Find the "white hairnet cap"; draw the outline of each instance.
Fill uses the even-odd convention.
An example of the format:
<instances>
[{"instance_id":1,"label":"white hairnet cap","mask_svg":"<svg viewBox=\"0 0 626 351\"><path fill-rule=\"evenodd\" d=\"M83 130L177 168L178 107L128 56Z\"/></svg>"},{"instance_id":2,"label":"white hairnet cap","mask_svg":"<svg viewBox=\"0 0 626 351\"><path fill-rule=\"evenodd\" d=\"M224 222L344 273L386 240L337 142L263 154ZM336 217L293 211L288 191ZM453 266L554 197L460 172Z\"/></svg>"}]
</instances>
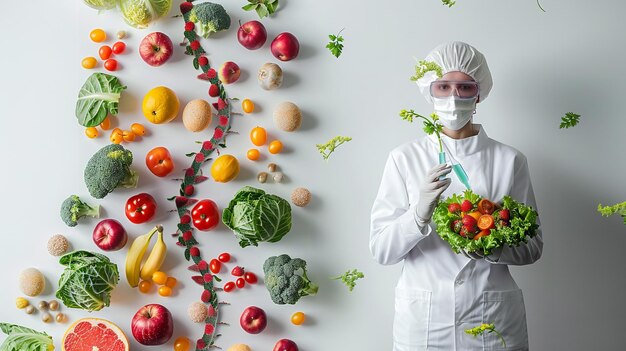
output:
<instances>
[{"instance_id":1,"label":"white hairnet cap","mask_svg":"<svg viewBox=\"0 0 626 351\"><path fill-rule=\"evenodd\" d=\"M492 78L484 55L472 46L466 43L458 41L445 43L438 46L434 49L426 56L425 61L434 62L442 68L442 75L454 71L459 71L472 77L479 85L479 93L480 101L482 101L488 96L493 84ZM434 71L429 71L421 78L416 81L421 92L428 102L432 104L432 99L430 93L430 83L439 78Z\"/></svg>"}]
</instances>

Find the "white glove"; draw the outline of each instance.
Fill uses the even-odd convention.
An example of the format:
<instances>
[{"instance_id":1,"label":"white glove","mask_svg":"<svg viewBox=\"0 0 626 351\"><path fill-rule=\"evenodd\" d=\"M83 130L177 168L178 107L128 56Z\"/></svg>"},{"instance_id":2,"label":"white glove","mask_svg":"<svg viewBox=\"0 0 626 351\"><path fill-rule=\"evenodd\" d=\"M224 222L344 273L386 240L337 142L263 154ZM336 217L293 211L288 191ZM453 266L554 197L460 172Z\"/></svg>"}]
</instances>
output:
<instances>
[{"instance_id":1,"label":"white glove","mask_svg":"<svg viewBox=\"0 0 626 351\"><path fill-rule=\"evenodd\" d=\"M424 179L420 185L419 194L419 199L416 208L416 213L419 224L425 224L429 222L436 207L440 196L448 187L451 182L450 178L439 180L440 177L446 175L451 172L451 166L444 164L440 164L428 171Z\"/></svg>"}]
</instances>

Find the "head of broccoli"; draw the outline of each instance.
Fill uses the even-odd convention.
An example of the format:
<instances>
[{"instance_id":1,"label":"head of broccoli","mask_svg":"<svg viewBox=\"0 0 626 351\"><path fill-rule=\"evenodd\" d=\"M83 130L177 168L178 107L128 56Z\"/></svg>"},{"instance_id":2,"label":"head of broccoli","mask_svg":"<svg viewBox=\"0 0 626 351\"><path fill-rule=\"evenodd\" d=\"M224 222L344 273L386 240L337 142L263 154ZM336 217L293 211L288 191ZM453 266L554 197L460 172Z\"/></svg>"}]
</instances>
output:
<instances>
[{"instance_id":1,"label":"head of broccoli","mask_svg":"<svg viewBox=\"0 0 626 351\"><path fill-rule=\"evenodd\" d=\"M64 223L71 227L76 226L78 219L86 216L90 216L95 218L99 218L99 211L100 207L99 205L91 206L85 203L76 195L70 195L67 199L63 201L61 208L60 214L62 219Z\"/></svg>"},{"instance_id":2,"label":"head of broccoli","mask_svg":"<svg viewBox=\"0 0 626 351\"><path fill-rule=\"evenodd\" d=\"M197 31L198 35L207 38L213 33L229 29L231 21L230 17L222 5L209 2L205 2L194 6L191 11L189 17L189 21L193 22Z\"/></svg>"},{"instance_id":3,"label":"head of broccoli","mask_svg":"<svg viewBox=\"0 0 626 351\"><path fill-rule=\"evenodd\" d=\"M102 148L93 155L88 162L85 168L84 175L84 179L89 192L94 198L101 199L118 187L133 188L137 186L138 177L137 173L130 168L133 160L133 155L131 151L127 150L122 146L118 144L111 144Z\"/></svg>"},{"instance_id":4,"label":"head of broccoli","mask_svg":"<svg viewBox=\"0 0 626 351\"><path fill-rule=\"evenodd\" d=\"M306 273L306 261L299 258L292 259L286 254L269 257L264 263L263 268L265 276L265 285L269 292L273 302L277 304L295 304L301 297L309 295L315 295L319 289L318 285L310 281ZM298 273L301 268L301 274Z\"/></svg>"}]
</instances>

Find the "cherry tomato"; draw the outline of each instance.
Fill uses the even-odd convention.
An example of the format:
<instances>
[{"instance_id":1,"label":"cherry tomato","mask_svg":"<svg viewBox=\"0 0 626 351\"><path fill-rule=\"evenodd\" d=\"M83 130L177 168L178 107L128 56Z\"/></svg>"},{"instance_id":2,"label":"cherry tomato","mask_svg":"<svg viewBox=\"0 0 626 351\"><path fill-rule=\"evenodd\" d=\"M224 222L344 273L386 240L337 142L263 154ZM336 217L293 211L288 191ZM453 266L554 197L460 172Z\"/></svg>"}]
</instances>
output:
<instances>
[{"instance_id":1,"label":"cherry tomato","mask_svg":"<svg viewBox=\"0 0 626 351\"><path fill-rule=\"evenodd\" d=\"M164 286L160 286L158 290L159 295L164 297L168 297L172 295L172 290L170 287L163 285Z\"/></svg>"},{"instance_id":2,"label":"cherry tomato","mask_svg":"<svg viewBox=\"0 0 626 351\"><path fill-rule=\"evenodd\" d=\"M129 142L131 142L135 140L135 136L136 136L133 132L129 130L125 130L124 132L123 130L123 137L124 141Z\"/></svg>"},{"instance_id":3,"label":"cherry tomato","mask_svg":"<svg viewBox=\"0 0 626 351\"><path fill-rule=\"evenodd\" d=\"M117 70L118 63L117 62L115 59L109 59L104 62L104 68L109 71L113 71Z\"/></svg>"},{"instance_id":4,"label":"cherry tomato","mask_svg":"<svg viewBox=\"0 0 626 351\"><path fill-rule=\"evenodd\" d=\"M145 280L140 282L138 287L140 292L145 293L149 293L152 288L152 283L149 281L145 281Z\"/></svg>"},{"instance_id":5,"label":"cherry tomato","mask_svg":"<svg viewBox=\"0 0 626 351\"><path fill-rule=\"evenodd\" d=\"M112 53L112 51L111 47L107 45L104 45L100 47L99 51L99 55L102 60L106 60L110 58Z\"/></svg>"},{"instance_id":6,"label":"cherry tomato","mask_svg":"<svg viewBox=\"0 0 626 351\"><path fill-rule=\"evenodd\" d=\"M302 312L295 312L291 317L291 322L295 325L300 325L304 323L306 318L305 314Z\"/></svg>"},{"instance_id":7,"label":"cherry tomato","mask_svg":"<svg viewBox=\"0 0 626 351\"><path fill-rule=\"evenodd\" d=\"M224 263L229 262L231 258L231 255L228 253L223 253L218 256L218 260Z\"/></svg>"},{"instance_id":8,"label":"cherry tomato","mask_svg":"<svg viewBox=\"0 0 626 351\"><path fill-rule=\"evenodd\" d=\"M189 351L190 349L191 344L190 340L186 337L180 337L175 340L174 347L174 351Z\"/></svg>"},{"instance_id":9,"label":"cherry tomato","mask_svg":"<svg viewBox=\"0 0 626 351\"><path fill-rule=\"evenodd\" d=\"M101 29L95 29L90 32L90 37L92 41L97 42L101 42L105 41L107 36L105 31Z\"/></svg>"},{"instance_id":10,"label":"cherry tomato","mask_svg":"<svg viewBox=\"0 0 626 351\"><path fill-rule=\"evenodd\" d=\"M255 107L254 102L249 99L244 99L242 102L242 108L245 113L251 113L253 112Z\"/></svg>"},{"instance_id":11,"label":"cherry tomato","mask_svg":"<svg viewBox=\"0 0 626 351\"><path fill-rule=\"evenodd\" d=\"M110 141L115 144L119 144L123 141L123 137L122 134L118 133L116 133L112 132L110 136Z\"/></svg>"},{"instance_id":12,"label":"cherry tomato","mask_svg":"<svg viewBox=\"0 0 626 351\"><path fill-rule=\"evenodd\" d=\"M150 220L154 215L156 211L157 205L155 199L149 194L145 193L141 193L136 195L129 198L126 203L126 208L125 212L128 219L133 223L138 224L146 222Z\"/></svg>"},{"instance_id":13,"label":"cherry tomato","mask_svg":"<svg viewBox=\"0 0 626 351\"><path fill-rule=\"evenodd\" d=\"M119 41L115 43L114 43L112 47L112 52L117 55L118 55L124 52L126 47L126 44L123 42Z\"/></svg>"},{"instance_id":14,"label":"cherry tomato","mask_svg":"<svg viewBox=\"0 0 626 351\"><path fill-rule=\"evenodd\" d=\"M164 177L171 173L174 168L174 164L172 159L170 153L167 148L163 147L156 147L149 151L146 157L146 164L149 170L155 175L159 177Z\"/></svg>"},{"instance_id":15,"label":"cherry tomato","mask_svg":"<svg viewBox=\"0 0 626 351\"><path fill-rule=\"evenodd\" d=\"M241 288L245 287L246 282L244 278L238 278L236 281L236 286L241 289Z\"/></svg>"},{"instance_id":16,"label":"cherry tomato","mask_svg":"<svg viewBox=\"0 0 626 351\"><path fill-rule=\"evenodd\" d=\"M110 117L107 116L100 125L100 128L104 130L109 130L111 126L111 121Z\"/></svg>"},{"instance_id":17,"label":"cherry tomato","mask_svg":"<svg viewBox=\"0 0 626 351\"><path fill-rule=\"evenodd\" d=\"M495 210L495 204L492 202L486 199L481 199L478 204L477 207L479 212L483 214L492 214Z\"/></svg>"},{"instance_id":18,"label":"cherry tomato","mask_svg":"<svg viewBox=\"0 0 626 351\"><path fill-rule=\"evenodd\" d=\"M208 199L204 199L195 204L192 210L191 215L193 224L198 230L205 231L209 231L215 228L219 223L220 216L218 208L215 202Z\"/></svg>"},{"instance_id":19,"label":"cherry tomato","mask_svg":"<svg viewBox=\"0 0 626 351\"><path fill-rule=\"evenodd\" d=\"M231 281L232 282L228 282L224 285L223 290L226 292L230 292L235 289L235 283Z\"/></svg>"},{"instance_id":20,"label":"cherry tomato","mask_svg":"<svg viewBox=\"0 0 626 351\"><path fill-rule=\"evenodd\" d=\"M154 272L152 276L152 281L157 284L159 285L163 285L166 284L167 280L168 277L166 273L161 271L156 271L158 272Z\"/></svg>"},{"instance_id":21,"label":"cherry tomato","mask_svg":"<svg viewBox=\"0 0 626 351\"><path fill-rule=\"evenodd\" d=\"M244 275L244 278L247 283L252 284L256 284L258 280L256 275L254 273L250 272L246 272Z\"/></svg>"},{"instance_id":22,"label":"cherry tomato","mask_svg":"<svg viewBox=\"0 0 626 351\"><path fill-rule=\"evenodd\" d=\"M277 154L281 152L283 147L283 143L278 140L274 140L269 144L269 148L268 149L271 154Z\"/></svg>"},{"instance_id":23,"label":"cherry tomato","mask_svg":"<svg viewBox=\"0 0 626 351\"><path fill-rule=\"evenodd\" d=\"M261 146L265 144L267 140L267 134L265 129L261 127L257 126L258 127L253 128L250 133L250 138L253 144L257 146Z\"/></svg>"},{"instance_id":24,"label":"cherry tomato","mask_svg":"<svg viewBox=\"0 0 626 351\"><path fill-rule=\"evenodd\" d=\"M258 149L249 149L247 153L247 158L253 161L255 161L259 159L260 157L260 153Z\"/></svg>"},{"instance_id":25,"label":"cherry tomato","mask_svg":"<svg viewBox=\"0 0 626 351\"><path fill-rule=\"evenodd\" d=\"M92 69L96 67L97 63L97 61L95 57L85 57L81 62L81 66L86 69Z\"/></svg>"},{"instance_id":26,"label":"cherry tomato","mask_svg":"<svg viewBox=\"0 0 626 351\"><path fill-rule=\"evenodd\" d=\"M138 123L133 123L131 126L131 130L138 136L142 136L146 134L146 132L145 128L142 124Z\"/></svg>"},{"instance_id":27,"label":"cherry tomato","mask_svg":"<svg viewBox=\"0 0 626 351\"><path fill-rule=\"evenodd\" d=\"M94 127L88 127L85 129L85 133L88 138L96 138L98 135L98 130Z\"/></svg>"},{"instance_id":28,"label":"cherry tomato","mask_svg":"<svg viewBox=\"0 0 626 351\"><path fill-rule=\"evenodd\" d=\"M210 267L210 271L215 274L219 273L221 269L221 263L220 261L216 259L212 259L210 262L209 267Z\"/></svg>"},{"instance_id":29,"label":"cherry tomato","mask_svg":"<svg viewBox=\"0 0 626 351\"><path fill-rule=\"evenodd\" d=\"M165 284L167 286L171 288L174 288L177 284L177 279L173 277L167 277Z\"/></svg>"}]
</instances>

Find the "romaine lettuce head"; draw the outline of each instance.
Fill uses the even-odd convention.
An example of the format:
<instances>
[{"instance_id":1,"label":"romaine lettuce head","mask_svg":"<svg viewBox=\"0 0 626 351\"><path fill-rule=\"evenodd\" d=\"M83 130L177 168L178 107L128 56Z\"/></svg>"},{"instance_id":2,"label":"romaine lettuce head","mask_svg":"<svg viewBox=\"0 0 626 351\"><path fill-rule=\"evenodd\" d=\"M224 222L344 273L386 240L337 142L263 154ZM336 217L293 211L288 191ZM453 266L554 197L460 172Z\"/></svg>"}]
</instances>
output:
<instances>
[{"instance_id":1,"label":"romaine lettuce head","mask_svg":"<svg viewBox=\"0 0 626 351\"><path fill-rule=\"evenodd\" d=\"M119 9L127 23L132 26L138 28L145 28L152 22L163 16L167 15L171 8L172 4L172 0L118 0Z\"/></svg>"},{"instance_id":2,"label":"romaine lettuce head","mask_svg":"<svg viewBox=\"0 0 626 351\"><path fill-rule=\"evenodd\" d=\"M263 190L247 186L238 191L235 196L230 202L228 207L223 210L222 220L234 233L239 240L240 247L252 246L258 246L258 242L276 242L282 239L291 229L291 206L287 201L275 195L266 194Z\"/></svg>"}]
</instances>

